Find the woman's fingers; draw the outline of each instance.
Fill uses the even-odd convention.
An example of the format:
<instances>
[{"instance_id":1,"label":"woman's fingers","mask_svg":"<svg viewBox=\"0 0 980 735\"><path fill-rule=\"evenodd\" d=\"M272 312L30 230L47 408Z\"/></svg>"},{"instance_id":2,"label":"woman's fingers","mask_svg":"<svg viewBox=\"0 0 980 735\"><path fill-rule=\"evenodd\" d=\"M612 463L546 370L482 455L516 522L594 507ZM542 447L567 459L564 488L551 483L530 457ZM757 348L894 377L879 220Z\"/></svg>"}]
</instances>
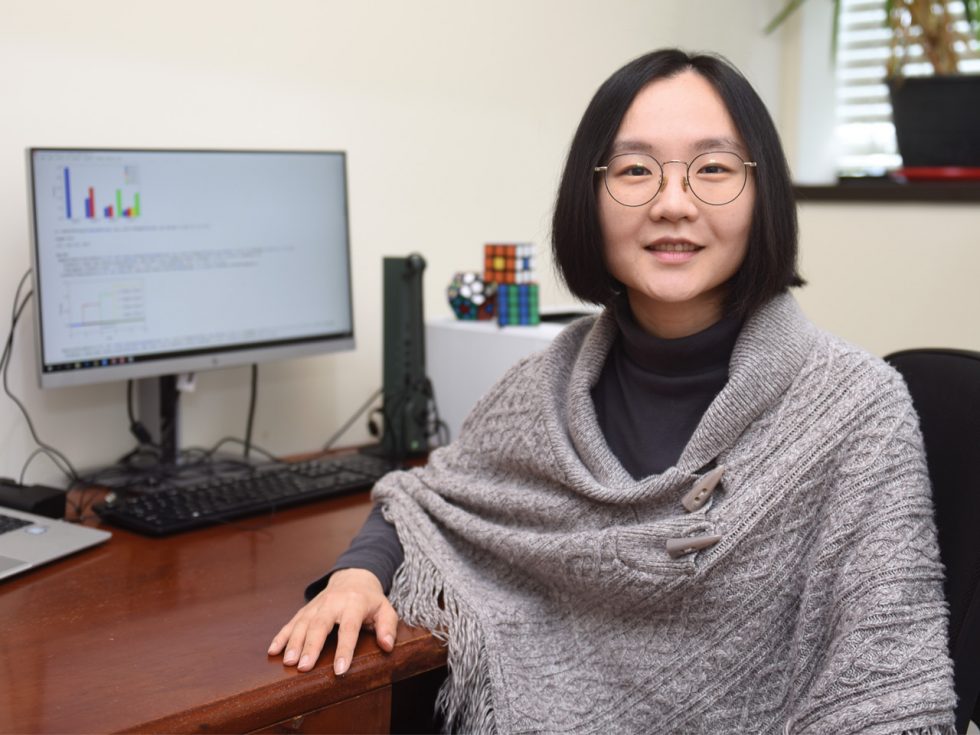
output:
<instances>
[{"instance_id":1,"label":"woman's fingers","mask_svg":"<svg viewBox=\"0 0 980 735\"><path fill-rule=\"evenodd\" d=\"M298 611L291 621L284 626L274 638L268 650L269 655L277 655L282 652L284 665L297 665L300 670L309 670L313 666L321 651L326 639L333 627L338 614L336 605L329 597L321 593Z\"/></svg>"},{"instance_id":2,"label":"woman's fingers","mask_svg":"<svg viewBox=\"0 0 980 735\"><path fill-rule=\"evenodd\" d=\"M394 647L397 631L398 615L386 598L378 609L375 615L374 622L375 633L379 646L384 650L390 652Z\"/></svg>"},{"instance_id":3,"label":"woman's fingers","mask_svg":"<svg viewBox=\"0 0 980 735\"><path fill-rule=\"evenodd\" d=\"M272 656L280 654L284 649L289 637L295 619L295 618L281 628L279 632L274 637L268 649L268 654Z\"/></svg>"},{"instance_id":4,"label":"woman's fingers","mask_svg":"<svg viewBox=\"0 0 980 735\"><path fill-rule=\"evenodd\" d=\"M320 616L314 618L307 627L297 667L298 671L307 671L312 669L322 650L329 634L333 627L333 622L327 622L327 618Z\"/></svg>"},{"instance_id":5,"label":"woman's fingers","mask_svg":"<svg viewBox=\"0 0 980 735\"><path fill-rule=\"evenodd\" d=\"M344 611L339 622L336 651L333 666L335 674L342 675L348 670L364 618L364 611L349 609Z\"/></svg>"},{"instance_id":6,"label":"woman's fingers","mask_svg":"<svg viewBox=\"0 0 980 735\"><path fill-rule=\"evenodd\" d=\"M305 635L306 626L305 615L309 604L299 611L290 622L283 626L273 639L268 650L268 655L277 655L284 652L284 663L291 665L298 661L300 648Z\"/></svg>"}]
</instances>

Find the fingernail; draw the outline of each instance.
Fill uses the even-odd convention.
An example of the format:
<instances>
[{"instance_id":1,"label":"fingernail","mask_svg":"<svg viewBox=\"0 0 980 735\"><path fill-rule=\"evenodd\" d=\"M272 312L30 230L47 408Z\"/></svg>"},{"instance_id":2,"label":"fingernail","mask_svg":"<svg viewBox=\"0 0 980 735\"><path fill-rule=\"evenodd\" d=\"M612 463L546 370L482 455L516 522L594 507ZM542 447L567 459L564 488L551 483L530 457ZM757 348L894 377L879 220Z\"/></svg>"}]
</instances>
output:
<instances>
[{"instance_id":1,"label":"fingernail","mask_svg":"<svg viewBox=\"0 0 980 735\"><path fill-rule=\"evenodd\" d=\"M292 664L297 660L298 654L293 650L289 650L284 654L283 658L283 662L287 664Z\"/></svg>"},{"instance_id":2,"label":"fingernail","mask_svg":"<svg viewBox=\"0 0 980 735\"><path fill-rule=\"evenodd\" d=\"M383 638L383 642L387 648L392 648L394 644L394 638L390 635L385 635Z\"/></svg>"},{"instance_id":3,"label":"fingernail","mask_svg":"<svg viewBox=\"0 0 980 735\"><path fill-rule=\"evenodd\" d=\"M299 662L298 668L305 668L309 665L310 661L310 657L307 655L303 655Z\"/></svg>"},{"instance_id":4,"label":"fingernail","mask_svg":"<svg viewBox=\"0 0 980 735\"><path fill-rule=\"evenodd\" d=\"M341 675L345 673L347 669L347 663L345 659L341 658L337 658L334 663L334 670L336 675Z\"/></svg>"},{"instance_id":5,"label":"fingernail","mask_svg":"<svg viewBox=\"0 0 980 735\"><path fill-rule=\"evenodd\" d=\"M276 646L274 641L269 647L267 653L270 655L274 655Z\"/></svg>"}]
</instances>

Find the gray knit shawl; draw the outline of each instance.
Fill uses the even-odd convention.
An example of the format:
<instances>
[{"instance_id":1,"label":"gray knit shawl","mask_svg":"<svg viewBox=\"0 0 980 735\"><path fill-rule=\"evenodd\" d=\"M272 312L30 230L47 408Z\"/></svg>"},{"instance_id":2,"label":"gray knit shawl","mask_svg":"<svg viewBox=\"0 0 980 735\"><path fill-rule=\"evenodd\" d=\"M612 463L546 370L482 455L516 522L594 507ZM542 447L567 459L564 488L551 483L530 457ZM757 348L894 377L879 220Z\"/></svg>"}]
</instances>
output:
<instances>
[{"instance_id":1,"label":"gray knit shawl","mask_svg":"<svg viewBox=\"0 0 980 735\"><path fill-rule=\"evenodd\" d=\"M450 676L439 698L453 728L464 732L547 733L952 733L952 666L947 654L945 602L930 492L916 418L902 380L886 364L820 331L805 319L790 295L777 297L747 321L733 351L728 382L706 412L674 468L640 480L633 479L605 444L590 395L618 330L610 313L574 322L545 350L518 363L476 406L456 443L432 453L427 467L389 475L374 490L406 551L391 596L406 621L429 628L447 640ZM704 508L687 513L680 499L715 461L726 466L721 485ZM667 539L715 534L722 539L709 548L673 559L665 550Z\"/></svg>"}]
</instances>

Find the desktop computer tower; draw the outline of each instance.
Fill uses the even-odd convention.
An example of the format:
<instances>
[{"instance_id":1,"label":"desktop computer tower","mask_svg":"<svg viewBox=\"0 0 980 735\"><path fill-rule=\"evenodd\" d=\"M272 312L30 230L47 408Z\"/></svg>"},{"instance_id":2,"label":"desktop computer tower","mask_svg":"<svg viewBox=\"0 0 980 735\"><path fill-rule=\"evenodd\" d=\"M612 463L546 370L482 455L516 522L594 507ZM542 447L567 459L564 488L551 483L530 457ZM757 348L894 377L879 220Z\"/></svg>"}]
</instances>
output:
<instances>
[{"instance_id":1,"label":"desktop computer tower","mask_svg":"<svg viewBox=\"0 0 980 735\"><path fill-rule=\"evenodd\" d=\"M432 396L431 385L426 375L423 305L423 274L426 264L421 255L413 254L406 257L384 257L384 297L383 428L381 448L384 455L395 460L427 453L430 420L429 412Z\"/></svg>"}]
</instances>

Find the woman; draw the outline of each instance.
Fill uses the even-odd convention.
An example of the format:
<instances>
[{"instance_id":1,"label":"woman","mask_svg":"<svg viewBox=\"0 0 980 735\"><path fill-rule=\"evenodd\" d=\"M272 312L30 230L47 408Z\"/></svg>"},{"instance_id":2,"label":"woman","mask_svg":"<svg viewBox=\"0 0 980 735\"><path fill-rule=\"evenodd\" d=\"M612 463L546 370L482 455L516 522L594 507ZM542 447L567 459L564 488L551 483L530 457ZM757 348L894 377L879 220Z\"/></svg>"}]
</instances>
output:
<instances>
[{"instance_id":1,"label":"woman","mask_svg":"<svg viewBox=\"0 0 980 735\"><path fill-rule=\"evenodd\" d=\"M363 533L382 540L354 552L368 569L342 568L275 638L269 652L304 670L312 666L329 631L339 624L335 671L345 671L361 624L372 625L383 649L393 646L397 614L447 637L450 677L440 696L451 725L465 731L625 732L936 733L952 731L952 668L946 652L946 615L929 489L915 415L901 380L885 364L810 325L786 290L803 283L796 271L796 218L787 166L766 107L740 73L718 58L666 50L643 56L620 69L597 91L573 139L556 206L553 234L556 263L573 294L607 307L601 315L571 324L548 349L519 363L479 402L454 445L434 452L426 468L388 475L373 493L402 546L383 539L393 531L376 514ZM400 562L388 603L381 577Z\"/></svg>"}]
</instances>

